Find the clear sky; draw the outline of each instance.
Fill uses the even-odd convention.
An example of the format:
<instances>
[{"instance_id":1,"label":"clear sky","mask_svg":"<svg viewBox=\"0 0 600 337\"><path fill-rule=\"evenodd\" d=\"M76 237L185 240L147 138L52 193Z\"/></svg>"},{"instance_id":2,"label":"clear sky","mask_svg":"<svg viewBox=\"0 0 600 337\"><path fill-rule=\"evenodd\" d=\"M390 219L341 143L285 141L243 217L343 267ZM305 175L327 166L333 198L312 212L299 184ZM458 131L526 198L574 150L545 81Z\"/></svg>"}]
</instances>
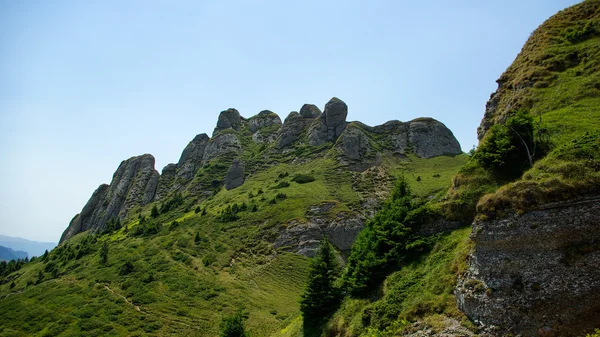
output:
<instances>
[{"instance_id":1,"label":"clear sky","mask_svg":"<svg viewBox=\"0 0 600 337\"><path fill-rule=\"evenodd\" d=\"M451 129L465 152L477 144L476 131L490 94L496 89L495 79L509 66L532 31L548 17L578 0L508 0L502 1L458 0L290 1L274 0L236 1L211 0L195 1L80 1L0 0L0 234L42 241L57 241L73 216L80 211L98 185L109 182L120 161L146 152L155 155L157 170L178 159L184 147L199 132L211 135L220 111L234 106L246 118L268 108L284 119L290 111L297 110L306 102L321 107L334 95L349 104L348 119L375 125L394 119L406 121L423 116L435 117Z\"/></svg>"}]
</instances>

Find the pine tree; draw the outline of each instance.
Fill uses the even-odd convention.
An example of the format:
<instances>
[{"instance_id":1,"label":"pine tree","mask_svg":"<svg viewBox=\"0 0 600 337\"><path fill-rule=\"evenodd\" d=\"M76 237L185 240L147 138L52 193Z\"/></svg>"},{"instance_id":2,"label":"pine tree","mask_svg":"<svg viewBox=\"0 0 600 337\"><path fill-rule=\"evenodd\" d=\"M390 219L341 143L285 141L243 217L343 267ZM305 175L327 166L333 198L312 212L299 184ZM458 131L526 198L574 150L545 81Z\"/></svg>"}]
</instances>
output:
<instances>
[{"instance_id":1,"label":"pine tree","mask_svg":"<svg viewBox=\"0 0 600 337\"><path fill-rule=\"evenodd\" d=\"M151 217L154 218L158 217L159 215L160 214L156 205L154 205L151 210Z\"/></svg>"},{"instance_id":2,"label":"pine tree","mask_svg":"<svg viewBox=\"0 0 600 337\"><path fill-rule=\"evenodd\" d=\"M106 265L108 260L108 246L106 242L104 242L100 250L100 262L102 265Z\"/></svg>"},{"instance_id":3,"label":"pine tree","mask_svg":"<svg viewBox=\"0 0 600 337\"><path fill-rule=\"evenodd\" d=\"M309 332L319 327L330 314L335 311L340 300L340 290L333 284L336 278L339 270L334 250L330 242L325 238L321 244L317 256L311 261L308 279L305 289L300 301L300 307L304 322L305 335L313 333Z\"/></svg>"},{"instance_id":4,"label":"pine tree","mask_svg":"<svg viewBox=\"0 0 600 337\"><path fill-rule=\"evenodd\" d=\"M240 310L232 315L224 317L221 323L221 328L220 337L247 337L248 335L244 327L247 317Z\"/></svg>"}]
</instances>

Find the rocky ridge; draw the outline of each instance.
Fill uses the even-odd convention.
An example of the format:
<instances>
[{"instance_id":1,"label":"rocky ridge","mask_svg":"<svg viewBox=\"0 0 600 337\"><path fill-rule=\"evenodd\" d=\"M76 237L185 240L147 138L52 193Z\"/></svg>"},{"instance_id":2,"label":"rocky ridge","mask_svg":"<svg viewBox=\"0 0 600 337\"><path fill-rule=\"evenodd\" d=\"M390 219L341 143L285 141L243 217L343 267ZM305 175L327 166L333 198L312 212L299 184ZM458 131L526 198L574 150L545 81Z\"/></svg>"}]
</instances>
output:
<instances>
[{"instance_id":1,"label":"rocky ridge","mask_svg":"<svg viewBox=\"0 0 600 337\"><path fill-rule=\"evenodd\" d=\"M283 123L276 113L266 110L246 120L236 109L230 108L220 113L212 138L205 134L199 134L185 147L178 162L166 165L160 175L154 168L154 158L150 155L133 157L123 162L116 171L110 185L101 185L95 192L79 214L75 216L61 238L61 243L79 232L90 230L103 230L110 219L123 219L129 216L129 212L137 206L143 206L155 201L161 201L176 192L202 197L209 196L217 188L224 186L229 189L241 186L245 178L266 165L276 164L284 154L283 160L297 159L294 150L325 147L332 150L339 163L354 171L363 171L379 163L378 159L385 155L404 157L409 152L425 159L440 155L454 155L462 153L459 143L443 124L431 118L421 118L406 122L392 121L379 126L371 127L359 122L347 122L348 106L341 100L334 97L326 104L323 113L314 105L304 104L299 112L291 112ZM260 145L260 154L250 149Z\"/></svg>"}]
</instances>

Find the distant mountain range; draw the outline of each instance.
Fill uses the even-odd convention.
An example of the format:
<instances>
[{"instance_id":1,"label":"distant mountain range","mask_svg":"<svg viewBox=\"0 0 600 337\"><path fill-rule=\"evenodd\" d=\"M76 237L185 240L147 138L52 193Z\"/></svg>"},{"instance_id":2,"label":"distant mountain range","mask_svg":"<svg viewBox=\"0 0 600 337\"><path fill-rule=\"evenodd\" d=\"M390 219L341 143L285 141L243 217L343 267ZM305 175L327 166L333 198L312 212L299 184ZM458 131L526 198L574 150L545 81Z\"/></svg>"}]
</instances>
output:
<instances>
[{"instance_id":1,"label":"distant mountain range","mask_svg":"<svg viewBox=\"0 0 600 337\"><path fill-rule=\"evenodd\" d=\"M28 257L28 253L23 251L16 251L10 248L5 247L0 245L0 261L7 261L20 259L24 259Z\"/></svg>"},{"instance_id":2,"label":"distant mountain range","mask_svg":"<svg viewBox=\"0 0 600 337\"><path fill-rule=\"evenodd\" d=\"M43 255L46 250L51 251L55 246L56 248L57 243L49 242L41 242L33 241L21 238L5 236L6 235L0 235L0 246L3 246L17 252L25 252L27 257L39 256ZM24 258L24 256L18 258Z\"/></svg>"}]
</instances>

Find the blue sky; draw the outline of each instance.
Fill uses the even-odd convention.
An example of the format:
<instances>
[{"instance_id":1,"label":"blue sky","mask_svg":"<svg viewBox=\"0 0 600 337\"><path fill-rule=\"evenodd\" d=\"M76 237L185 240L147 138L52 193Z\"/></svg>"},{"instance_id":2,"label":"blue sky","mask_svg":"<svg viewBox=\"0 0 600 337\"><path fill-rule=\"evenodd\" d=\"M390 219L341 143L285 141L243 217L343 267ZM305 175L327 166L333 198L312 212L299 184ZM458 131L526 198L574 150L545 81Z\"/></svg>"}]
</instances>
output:
<instances>
[{"instance_id":1,"label":"blue sky","mask_svg":"<svg viewBox=\"0 0 600 337\"><path fill-rule=\"evenodd\" d=\"M220 111L234 106L247 118L267 108L283 117L309 102L321 107L335 95L349 105L348 119L375 125L394 119L406 121L423 116L435 117L451 129L465 152L477 144L476 131L489 96L496 88L495 81L512 62L531 32L549 16L579 1L568 0L444 1L440 0L418 1L283 1L279 0L235 1L0 1L0 191L0 234L56 242L72 217L79 212L99 183L108 183L121 160L147 152L154 155L159 173L166 164L177 161L183 148L197 133L211 134Z\"/></svg>"}]
</instances>

